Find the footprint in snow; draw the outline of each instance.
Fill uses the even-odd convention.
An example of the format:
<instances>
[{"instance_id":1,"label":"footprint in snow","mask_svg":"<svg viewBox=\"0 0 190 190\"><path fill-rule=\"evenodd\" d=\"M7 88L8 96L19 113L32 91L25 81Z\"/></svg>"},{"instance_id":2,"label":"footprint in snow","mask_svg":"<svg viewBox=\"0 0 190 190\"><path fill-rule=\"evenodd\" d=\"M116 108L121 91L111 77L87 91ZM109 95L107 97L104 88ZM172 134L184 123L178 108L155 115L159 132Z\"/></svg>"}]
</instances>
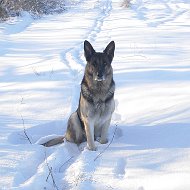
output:
<instances>
[{"instance_id":1,"label":"footprint in snow","mask_svg":"<svg viewBox=\"0 0 190 190\"><path fill-rule=\"evenodd\" d=\"M121 138L123 136L123 132L122 129L117 127L117 129L115 133L115 137L113 138L117 139Z\"/></svg>"},{"instance_id":2,"label":"footprint in snow","mask_svg":"<svg viewBox=\"0 0 190 190\"><path fill-rule=\"evenodd\" d=\"M119 158L121 159L117 160L116 166L114 170L114 172L117 178L123 178L125 174L126 162L127 161L123 158Z\"/></svg>"}]
</instances>

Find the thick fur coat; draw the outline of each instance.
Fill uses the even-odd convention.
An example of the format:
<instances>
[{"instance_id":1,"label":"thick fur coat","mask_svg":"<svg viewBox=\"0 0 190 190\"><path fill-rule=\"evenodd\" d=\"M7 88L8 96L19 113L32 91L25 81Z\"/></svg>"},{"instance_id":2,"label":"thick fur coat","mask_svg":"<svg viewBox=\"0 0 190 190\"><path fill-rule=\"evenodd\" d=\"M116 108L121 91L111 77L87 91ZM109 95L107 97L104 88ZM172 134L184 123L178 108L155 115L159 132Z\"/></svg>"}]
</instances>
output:
<instances>
[{"instance_id":1,"label":"thick fur coat","mask_svg":"<svg viewBox=\"0 0 190 190\"><path fill-rule=\"evenodd\" d=\"M66 133L64 137L53 139L43 144L46 146L51 146L63 142L64 138L68 141L78 144L87 141L88 148L91 150L96 150L95 143L94 141L98 139L101 144L107 143L107 139L108 129L110 125L112 114L114 112L115 106L114 99L115 83L113 79L113 70L111 64L114 56L115 44L113 41L109 43L103 52L96 52L92 46L88 41L84 41L84 53L87 63L85 70L84 76L81 83L81 89L79 102L77 110L73 113L71 115L69 119Z\"/></svg>"}]
</instances>

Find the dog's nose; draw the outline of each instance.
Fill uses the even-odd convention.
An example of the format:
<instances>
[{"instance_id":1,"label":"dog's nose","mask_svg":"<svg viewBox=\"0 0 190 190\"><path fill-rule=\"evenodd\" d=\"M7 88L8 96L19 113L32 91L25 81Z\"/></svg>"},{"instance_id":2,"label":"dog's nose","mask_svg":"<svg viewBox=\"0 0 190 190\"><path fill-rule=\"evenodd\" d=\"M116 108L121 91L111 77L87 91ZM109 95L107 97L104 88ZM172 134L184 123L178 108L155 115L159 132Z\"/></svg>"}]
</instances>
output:
<instances>
[{"instance_id":1,"label":"dog's nose","mask_svg":"<svg viewBox=\"0 0 190 190\"><path fill-rule=\"evenodd\" d=\"M98 78L103 78L103 74L98 72L97 75Z\"/></svg>"},{"instance_id":2,"label":"dog's nose","mask_svg":"<svg viewBox=\"0 0 190 190\"><path fill-rule=\"evenodd\" d=\"M97 74L97 78L96 76L95 80L100 81L101 81L105 80L103 74L98 72Z\"/></svg>"}]
</instances>

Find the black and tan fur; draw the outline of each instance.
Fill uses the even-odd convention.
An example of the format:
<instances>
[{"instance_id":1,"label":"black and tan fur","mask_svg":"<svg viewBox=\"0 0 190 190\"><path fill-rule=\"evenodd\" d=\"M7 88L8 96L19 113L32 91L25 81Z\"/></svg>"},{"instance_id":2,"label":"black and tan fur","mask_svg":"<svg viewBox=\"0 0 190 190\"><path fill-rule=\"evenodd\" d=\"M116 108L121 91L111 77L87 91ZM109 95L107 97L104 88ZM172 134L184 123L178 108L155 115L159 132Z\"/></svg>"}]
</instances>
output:
<instances>
[{"instance_id":1,"label":"black and tan fur","mask_svg":"<svg viewBox=\"0 0 190 190\"><path fill-rule=\"evenodd\" d=\"M74 113L72 113L69 119L66 133L64 137L60 137L49 141L42 145L51 146L63 142L64 138L68 141L78 144L87 141L88 148L91 150L96 150L94 141L98 139L101 144L107 143L107 136L108 130L113 112L115 108L114 98L115 84L113 78L113 72L111 64L114 56L115 44L113 41L109 43L105 50L102 52L96 52L88 41L84 41L84 52L87 63L83 79L81 83L81 90L78 108Z\"/></svg>"}]
</instances>

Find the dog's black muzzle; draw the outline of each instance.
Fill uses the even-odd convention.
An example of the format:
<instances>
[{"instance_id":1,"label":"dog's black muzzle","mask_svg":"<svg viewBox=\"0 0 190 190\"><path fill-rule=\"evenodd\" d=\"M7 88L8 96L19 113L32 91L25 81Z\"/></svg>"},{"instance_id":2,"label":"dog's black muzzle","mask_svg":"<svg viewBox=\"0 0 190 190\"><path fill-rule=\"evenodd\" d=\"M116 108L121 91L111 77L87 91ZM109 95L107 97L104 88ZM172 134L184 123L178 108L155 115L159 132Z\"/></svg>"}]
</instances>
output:
<instances>
[{"instance_id":1,"label":"dog's black muzzle","mask_svg":"<svg viewBox=\"0 0 190 190\"><path fill-rule=\"evenodd\" d=\"M96 81L100 82L105 80L105 79L104 75L100 72L98 72L95 78Z\"/></svg>"}]
</instances>

